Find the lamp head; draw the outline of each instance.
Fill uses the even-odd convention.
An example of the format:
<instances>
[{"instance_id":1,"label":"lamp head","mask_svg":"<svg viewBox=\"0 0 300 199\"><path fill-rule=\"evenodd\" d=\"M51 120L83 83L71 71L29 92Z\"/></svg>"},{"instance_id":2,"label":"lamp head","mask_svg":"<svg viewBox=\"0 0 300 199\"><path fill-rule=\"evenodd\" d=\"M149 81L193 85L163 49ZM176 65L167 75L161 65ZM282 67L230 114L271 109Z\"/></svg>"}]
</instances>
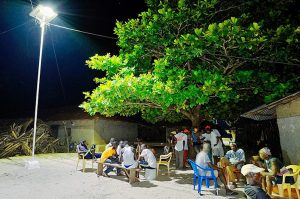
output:
<instances>
[{"instance_id":1,"label":"lamp head","mask_svg":"<svg viewBox=\"0 0 300 199\"><path fill-rule=\"evenodd\" d=\"M46 23L48 23L54 19L57 15L57 13L56 13L49 7L44 6L42 5L38 5L38 6L33 9L33 10L29 15L35 18L41 22Z\"/></svg>"}]
</instances>

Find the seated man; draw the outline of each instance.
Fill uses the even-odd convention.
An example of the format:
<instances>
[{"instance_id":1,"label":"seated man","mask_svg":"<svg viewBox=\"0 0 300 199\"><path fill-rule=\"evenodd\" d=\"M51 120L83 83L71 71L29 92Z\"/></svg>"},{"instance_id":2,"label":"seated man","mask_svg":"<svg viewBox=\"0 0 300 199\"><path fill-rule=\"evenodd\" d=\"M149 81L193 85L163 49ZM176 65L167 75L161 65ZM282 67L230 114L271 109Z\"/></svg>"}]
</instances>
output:
<instances>
[{"instance_id":1,"label":"seated man","mask_svg":"<svg viewBox=\"0 0 300 199\"><path fill-rule=\"evenodd\" d=\"M248 165L244 165L241 169L241 173L246 177L247 183L247 184L244 189L245 194L251 199L271 199L270 197L261 187L262 176L261 176L260 172L264 171L264 169L256 166L252 164L246 164Z\"/></svg>"},{"instance_id":2,"label":"seated man","mask_svg":"<svg viewBox=\"0 0 300 199\"><path fill-rule=\"evenodd\" d=\"M92 151L95 150L95 145L92 145L90 149L89 150L86 144L86 140L82 140L82 142L81 140L78 146L77 144L77 153L83 153L85 154L84 158L87 159L91 159L93 158L93 154ZM101 157L101 153L94 153L94 158L99 158Z\"/></svg>"},{"instance_id":3,"label":"seated man","mask_svg":"<svg viewBox=\"0 0 300 199\"><path fill-rule=\"evenodd\" d=\"M100 160L101 163L119 163L117 156L116 150L117 146L116 142L113 142L111 147L110 147L103 152L101 157ZM107 174L110 172L115 168L112 166L107 166L107 169L103 172L103 176L107 177L111 177ZM120 175L121 169L117 168L117 175Z\"/></svg>"},{"instance_id":4,"label":"seated man","mask_svg":"<svg viewBox=\"0 0 300 199\"><path fill-rule=\"evenodd\" d=\"M236 178L237 180L239 176L236 176L236 172L241 170L241 169L245 162L245 154L243 150L244 149L238 149L236 143L231 142L230 144L231 150L230 150L226 153L225 158L221 158L220 162L222 167L226 169L226 173L228 181L232 183L236 186L235 181Z\"/></svg>"},{"instance_id":5,"label":"seated man","mask_svg":"<svg viewBox=\"0 0 300 199\"><path fill-rule=\"evenodd\" d=\"M141 148L142 151L138 159L139 162L141 158L145 158L143 159L146 160L140 163L142 168L151 169L156 169L157 166L156 159L151 149L148 149L147 145L143 144L142 143Z\"/></svg>"},{"instance_id":6,"label":"seated man","mask_svg":"<svg viewBox=\"0 0 300 199\"><path fill-rule=\"evenodd\" d=\"M271 197L273 187L272 182L273 181L277 184L282 184L282 177L284 173L289 172L284 166L282 162L277 158L276 157L272 157L271 154L270 150L266 147L263 148L259 150L259 155L262 160L264 160L266 171L261 172L261 173L263 177L262 183L263 187ZM290 183L293 184L294 182L294 178L292 177L286 177L286 183Z\"/></svg>"},{"instance_id":7,"label":"seated man","mask_svg":"<svg viewBox=\"0 0 300 199\"><path fill-rule=\"evenodd\" d=\"M121 152L121 157L122 165L126 168L137 168L138 164L138 162L134 160L134 155L132 147L128 145L128 141L124 141L124 147Z\"/></svg>"},{"instance_id":8,"label":"seated man","mask_svg":"<svg viewBox=\"0 0 300 199\"><path fill-rule=\"evenodd\" d=\"M204 168L210 168L214 169L214 174L215 176L220 178L221 182L224 184L226 192L226 195L236 195L237 193L230 190L227 185L225 176L223 170L215 165L212 164L210 159L208 155L208 153L210 150L210 145L207 143L205 143L204 142L202 151L201 151L197 154L195 163L201 167ZM209 173L204 173L204 171L200 169L199 170L199 174L203 176L210 176L213 174ZM219 172L221 174L218 176Z\"/></svg>"}]
</instances>

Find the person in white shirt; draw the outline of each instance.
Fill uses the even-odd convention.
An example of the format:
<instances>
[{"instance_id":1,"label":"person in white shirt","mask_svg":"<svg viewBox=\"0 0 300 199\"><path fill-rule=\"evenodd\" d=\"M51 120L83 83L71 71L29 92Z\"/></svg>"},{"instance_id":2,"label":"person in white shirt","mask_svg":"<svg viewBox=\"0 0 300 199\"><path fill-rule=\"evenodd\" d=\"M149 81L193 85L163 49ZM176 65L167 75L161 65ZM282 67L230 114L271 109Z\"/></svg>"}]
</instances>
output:
<instances>
[{"instance_id":1,"label":"person in white shirt","mask_svg":"<svg viewBox=\"0 0 300 199\"><path fill-rule=\"evenodd\" d=\"M147 149L149 148L144 144L142 144L141 147L142 152L141 153L138 159L139 162L142 157L143 157L145 161L141 165L142 168L151 169L156 169L157 166L156 159L151 149Z\"/></svg>"},{"instance_id":2,"label":"person in white shirt","mask_svg":"<svg viewBox=\"0 0 300 199\"><path fill-rule=\"evenodd\" d=\"M211 161L208 155L208 153L210 150L210 146L208 143L204 143L203 145L203 149L197 154L195 162L198 165L202 168L206 169L207 168L212 168L214 172L214 175L219 178L224 185L226 191L226 195L236 195L237 193L230 190L227 185L225 176L223 170L215 165L211 163ZM210 176L213 174L209 171L205 171L199 168L199 174L202 176Z\"/></svg>"},{"instance_id":3,"label":"person in white shirt","mask_svg":"<svg viewBox=\"0 0 300 199\"><path fill-rule=\"evenodd\" d=\"M138 166L138 162L134 160L134 155L132 147L128 145L128 141L124 141L124 147L121 151L121 156L122 166L124 166L126 168L136 168Z\"/></svg>"},{"instance_id":4,"label":"person in white shirt","mask_svg":"<svg viewBox=\"0 0 300 199\"><path fill-rule=\"evenodd\" d=\"M183 156L185 143L187 143L187 138L186 134L185 134L181 131L177 131L177 133L178 134L174 135L176 144L175 145L175 150L176 164L176 168L179 169L183 169Z\"/></svg>"},{"instance_id":5,"label":"person in white shirt","mask_svg":"<svg viewBox=\"0 0 300 199\"><path fill-rule=\"evenodd\" d=\"M220 133L219 132L217 129L211 129L211 128L208 124L205 128L206 133L204 134L203 135L204 139L205 137L204 141L209 142L210 142L211 146L213 159L213 163L215 164L218 162L218 158L224 156L224 151L222 142Z\"/></svg>"}]
</instances>

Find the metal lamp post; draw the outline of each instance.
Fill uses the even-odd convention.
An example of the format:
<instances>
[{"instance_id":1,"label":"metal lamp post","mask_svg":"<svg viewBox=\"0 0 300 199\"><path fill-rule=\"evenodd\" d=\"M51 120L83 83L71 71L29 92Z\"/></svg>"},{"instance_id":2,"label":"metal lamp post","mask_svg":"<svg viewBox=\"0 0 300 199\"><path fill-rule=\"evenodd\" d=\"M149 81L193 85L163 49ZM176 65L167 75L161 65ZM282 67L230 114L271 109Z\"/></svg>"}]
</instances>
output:
<instances>
[{"instance_id":1,"label":"metal lamp post","mask_svg":"<svg viewBox=\"0 0 300 199\"><path fill-rule=\"evenodd\" d=\"M36 7L35 7L29 15L33 17L39 21L41 29L41 39L40 43L39 60L38 72L37 83L36 95L35 108L34 125L32 153L32 160L27 162L25 166L29 169L33 169L38 168L40 167L38 161L34 159L35 151L35 145L37 126L37 117L38 109L39 91L40 79L41 67L42 57L43 45L44 35L45 25L46 25L58 15L51 9L51 8L40 5Z\"/></svg>"}]
</instances>

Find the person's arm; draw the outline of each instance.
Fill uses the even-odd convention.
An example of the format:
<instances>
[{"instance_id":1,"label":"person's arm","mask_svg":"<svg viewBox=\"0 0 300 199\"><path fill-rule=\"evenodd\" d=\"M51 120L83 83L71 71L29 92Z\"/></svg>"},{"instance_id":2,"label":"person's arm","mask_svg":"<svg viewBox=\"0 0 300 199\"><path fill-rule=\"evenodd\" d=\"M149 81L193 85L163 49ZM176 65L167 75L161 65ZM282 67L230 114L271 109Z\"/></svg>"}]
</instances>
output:
<instances>
[{"instance_id":1,"label":"person's arm","mask_svg":"<svg viewBox=\"0 0 300 199\"><path fill-rule=\"evenodd\" d=\"M245 159L245 154L243 150L241 148L240 155L241 156L237 164L242 164L246 162Z\"/></svg>"},{"instance_id":2,"label":"person's arm","mask_svg":"<svg viewBox=\"0 0 300 199\"><path fill-rule=\"evenodd\" d=\"M262 177L263 176L275 176L277 172L279 169L277 164L276 161L272 161L271 164L271 172L263 172L265 171L261 172Z\"/></svg>"},{"instance_id":3,"label":"person's arm","mask_svg":"<svg viewBox=\"0 0 300 199\"><path fill-rule=\"evenodd\" d=\"M256 198L257 199L271 199L271 198L266 192L262 191L258 192L257 191Z\"/></svg>"}]
</instances>

